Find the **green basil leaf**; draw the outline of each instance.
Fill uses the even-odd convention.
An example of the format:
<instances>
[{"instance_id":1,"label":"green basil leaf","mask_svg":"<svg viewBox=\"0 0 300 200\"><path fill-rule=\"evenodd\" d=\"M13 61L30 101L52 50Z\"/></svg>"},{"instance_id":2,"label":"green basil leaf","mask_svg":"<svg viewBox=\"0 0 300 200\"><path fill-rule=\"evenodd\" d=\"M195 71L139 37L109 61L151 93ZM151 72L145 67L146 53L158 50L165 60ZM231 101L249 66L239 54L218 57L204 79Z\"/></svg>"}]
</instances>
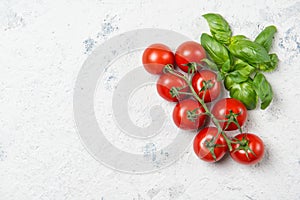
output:
<instances>
[{"instance_id":1,"label":"green basil leaf","mask_svg":"<svg viewBox=\"0 0 300 200\"><path fill-rule=\"evenodd\" d=\"M235 43L241 40L248 40L248 38L246 36L242 35L235 35L237 36L232 36L231 39L231 43Z\"/></svg>"},{"instance_id":2,"label":"green basil leaf","mask_svg":"<svg viewBox=\"0 0 300 200\"><path fill-rule=\"evenodd\" d=\"M268 107L271 102L273 98L273 93L272 88L270 84L262 73L257 73L254 78L253 81L253 83L255 90L259 97L261 101L261 109L264 109Z\"/></svg>"},{"instance_id":3,"label":"green basil leaf","mask_svg":"<svg viewBox=\"0 0 300 200\"><path fill-rule=\"evenodd\" d=\"M230 72L232 70L231 61L228 59L222 66L221 68L222 72Z\"/></svg>"},{"instance_id":4,"label":"green basil leaf","mask_svg":"<svg viewBox=\"0 0 300 200\"><path fill-rule=\"evenodd\" d=\"M274 54L269 54L270 60L271 60L270 64L272 69L272 71L277 68L279 60L278 56L276 55L278 54L272 53Z\"/></svg>"},{"instance_id":5,"label":"green basil leaf","mask_svg":"<svg viewBox=\"0 0 300 200\"><path fill-rule=\"evenodd\" d=\"M240 83L246 81L255 70L255 67L254 67L243 61L238 59L239 60L236 60L234 64L234 70L227 75L236 83Z\"/></svg>"},{"instance_id":6,"label":"green basil leaf","mask_svg":"<svg viewBox=\"0 0 300 200\"><path fill-rule=\"evenodd\" d=\"M224 80L224 85L227 90L230 90L233 85L236 84L232 79L230 76L226 76Z\"/></svg>"},{"instance_id":7,"label":"green basil leaf","mask_svg":"<svg viewBox=\"0 0 300 200\"><path fill-rule=\"evenodd\" d=\"M259 64L257 66L258 69L265 72L270 72L274 71L277 67L279 61L278 57L275 53L273 54L269 54L270 58L271 61L269 63L265 63Z\"/></svg>"},{"instance_id":8,"label":"green basil leaf","mask_svg":"<svg viewBox=\"0 0 300 200\"><path fill-rule=\"evenodd\" d=\"M206 63L207 66L211 69L215 71L218 71L219 69L217 65L213 62L210 60L206 58L201 60L203 61L202 62Z\"/></svg>"},{"instance_id":9,"label":"green basil leaf","mask_svg":"<svg viewBox=\"0 0 300 200\"><path fill-rule=\"evenodd\" d=\"M253 80L249 79L245 82L237 84L233 84L231 88L230 89L230 96L233 98L240 100L246 107L249 110L255 109L258 101L258 98L256 92L253 87L252 81Z\"/></svg>"},{"instance_id":10,"label":"green basil leaf","mask_svg":"<svg viewBox=\"0 0 300 200\"><path fill-rule=\"evenodd\" d=\"M232 33L232 32L228 23L221 15L212 13L209 13L202 16L207 20L207 21L210 28L210 31L213 37L217 40L223 44L229 44Z\"/></svg>"},{"instance_id":11,"label":"green basil leaf","mask_svg":"<svg viewBox=\"0 0 300 200\"><path fill-rule=\"evenodd\" d=\"M204 48L208 54L211 59L218 65L222 66L229 58L228 52L226 48L224 46L209 35L205 33L204 32L201 36L201 44Z\"/></svg>"},{"instance_id":12,"label":"green basil leaf","mask_svg":"<svg viewBox=\"0 0 300 200\"><path fill-rule=\"evenodd\" d=\"M272 71L270 68L270 64L266 63L260 63L262 64L258 64L256 67L260 70L266 72L270 70Z\"/></svg>"},{"instance_id":13,"label":"green basil leaf","mask_svg":"<svg viewBox=\"0 0 300 200\"><path fill-rule=\"evenodd\" d=\"M235 42L230 44L229 46L229 50L232 54L238 58L247 62L251 64L258 64L263 63L270 62L270 58L267 52L264 47L259 44L256 43L249 40L238 40Z\"/></svg>"},{"instance_id":14,"label":"green basil leaf","mask_svg":"<svg viewBox=\"0 0 300 200\"><path fill-rule=\"evenodd\" d=\"M269 26L267 27L256 37L255 42L261 45L265 48L268 53L272 45L272 42L274 35L277 31L277 30L275 26Z\"/></svg>"}]
</instances>

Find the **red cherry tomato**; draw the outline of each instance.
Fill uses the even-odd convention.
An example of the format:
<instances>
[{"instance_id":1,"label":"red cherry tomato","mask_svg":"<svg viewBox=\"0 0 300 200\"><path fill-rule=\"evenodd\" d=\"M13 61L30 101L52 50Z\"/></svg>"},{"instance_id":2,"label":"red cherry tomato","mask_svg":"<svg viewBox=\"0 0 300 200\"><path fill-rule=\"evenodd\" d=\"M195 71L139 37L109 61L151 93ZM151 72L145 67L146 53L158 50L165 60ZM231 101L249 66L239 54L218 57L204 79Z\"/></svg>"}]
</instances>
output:
<instances>
[{"instance_id":1,"label":"red cherry tomato","mask_svg":"<svg viewBox=\"0 0 300 200\"><path fill-rule=\"evenodd\" d=\"M223 130L231 131L232 130L237 130L238 126L232 122L228 124L229 123L224 121L227 120L234 118L232 117L236 115L237 124L238 122L239 126L243 126L247 118L247 110L243 103L240 102L240 101L233 98L226 98L218 101L214 106L212 110L212 114L216 117L217 120L221 120L220 122L220 126L221 126Z\"/></svg>"},{"instance_id":2,"label":"red cherry tomato","mask_svg":"<svg viewBox=\"0 0 300 200\"><path fill-rule=\"evenodd\" d=\"M173 53L169 47L163 44L153 44L146 48L146 49L143 54L142 60L145 70L152 74L159 74L163 73L163 68L164 70L165 65L169 64L174 65L175 58Z\"/></svg>"},{"instance_id":3,"label":"red cherry tomato","mask_svg":"<svg viewBox=\"0 0 300 200\"><path fill-rule=\"evenodd\" d=\"M257 163L263 158L264 152L264 145L262 140L257 136L253 134L249 133L241 133L234 137L233 141L239 141L243 143L241 144L232 144L232 150L230 154L233 159L234 160L239 163L248 165Z\"/></svg>"},{"instance_id":4,"label":"red cherry tomato","mask_svg":"<svg viewBox=\"0 0 300 200\"><path fill-rule=\"evenodd\" d=\"M194 100L190 99L185 99L185 100L178 102L173 111L173 120L177 127L178 127L185 130L193 130L198 129L202 126L203 126L205 122L207 117L204 113L205 113L205 111L201 104Z\"/></svg>"},{"instance_id":5,"label":"red cherry tomato","mask_svg":"<svg viewBox=\"0 0 300 200\"><path fill-rule=\"evenodd\" d=\"M185 72L188 72L188 66L185 66L186 64L194 62L195 63L201 63L202 59L206 58L206 53L203 47L199 43L192 41L189 41L182 43L177 49L175 53L175 60L178 67Z\"/></svg>"},{"instance_id":6,"label":"red cherry tomato","mask_svg":"<svg viewBox=\"0 0 300 200\"><path fill-rule=\"evenodd\" d=\"M214 162L218 161L226 154L227 150L227 144L225 138L221 134L213 141L215 137L216 137L218 133L218 129L214 127L207 127L203 129L195 136L194 143L193 145L195 154L201 159L207 162Z\"/></svg>"},{"instance_id":7,"label":"red cherry tomato","mask_svg":"<svg viewBox=\"0 0 300 200\"><path fill-rule=\"evenodd\" d=\"M209 70L202 70L202 71L195 73L192 79L192 85L194 89L201 99L202 99L204 94L204 102L210 102L214 100L220 95L221 89L221 84L217 79L217 75L213 72ZM206 88L205 92L203 89L205 89Z\"/></svg>"},{"instance_id":8,"label":"red cherry tomato","mask_svg":"<svg viewBox=\"0 0 300 200\"><path fill-rule=\"evenodd\" d=\"M175 75L168 73L161 75L158 80L156 85L158 93L161 97L168 101L175 102L179 102L177 101L182 100L187 96L184 94L180 94L177 96L173 96L176 95L176 91L183 92L188 92L189 90L187 83L181 78Z\"/></svg>"}]
</instances>

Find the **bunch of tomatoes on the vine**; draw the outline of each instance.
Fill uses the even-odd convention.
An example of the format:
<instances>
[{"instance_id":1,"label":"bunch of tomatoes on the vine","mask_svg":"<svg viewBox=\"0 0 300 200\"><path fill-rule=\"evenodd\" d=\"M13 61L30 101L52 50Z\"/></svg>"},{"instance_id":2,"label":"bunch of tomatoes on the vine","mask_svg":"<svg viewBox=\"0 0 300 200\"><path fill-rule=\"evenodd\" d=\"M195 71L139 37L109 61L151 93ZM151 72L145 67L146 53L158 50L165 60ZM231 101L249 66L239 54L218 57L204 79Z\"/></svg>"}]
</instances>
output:
<instances>
[{"instance_id":1,"label":"bunch of tomatoes on the vine","mask_svg":"<svg viewBox=\"0 0 300 200\"><path fill-rule=\"evenodd\" d=\"M170 48L163 44L155 44L151 45L144 51L142 60L145 68L149 73L159 76L157 83L157 90L159 95L166 100L172 102L176 103L173 112L173 120L176 126L185 130L199 130L198 134L195 136L193 145L196 155L201 159L208 162L214 162L218 161L229 151L232 158L236 161L243 164L254 164L258 162L262 159L264 152L264 147L263 142L257 135L242 132L242 128L247 118L247 110L244 104L235 98L222 98L213 104L211 110L208 105L218 99L223 88L222 82L218 78L218 74L206 68L203 61L206 57L206 52L199 42L188 41L181 44L176 50L174 54ZM231 138L228 132L238 130L240 133ZM210 119L215 126L204 127Z\"/></svg>"}]
</instances>

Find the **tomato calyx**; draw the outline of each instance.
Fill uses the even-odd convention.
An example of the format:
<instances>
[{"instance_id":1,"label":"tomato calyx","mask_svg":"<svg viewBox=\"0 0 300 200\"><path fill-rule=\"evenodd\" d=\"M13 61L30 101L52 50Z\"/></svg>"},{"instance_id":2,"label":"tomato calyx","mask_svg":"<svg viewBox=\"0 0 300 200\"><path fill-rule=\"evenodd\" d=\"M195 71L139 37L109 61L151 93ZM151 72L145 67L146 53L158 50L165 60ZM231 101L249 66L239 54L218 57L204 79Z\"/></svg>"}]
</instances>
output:
<instances>
[{"instance_id":1,"label":"tomato calyx","mask_svg":"<svg viewBox=\"0 0 300 200\"><path fill-rule=\"evenodd\" d=\"M216 128L218 129L218 132L217 137L214 137L212 141L215 143L216 142L216 138L221 134L224 138L228 147L229 151L232 151L232 146L231 144L233 143L232 140L230 140L222 129L221 127ZM215 118L213 118L213 121L218 120Z\"/></svg>"},{"instance_id":2,"label":"tomato calyx","mask_svg":"<svg viewBox=\"0 0 300 200\"><path fill-rule=\"evenodd\" d=\"M215 148L224 147L224 145L218 144L215 143L216 137L214 137L210 140L205 140L204 144L207 149L208 149L214 160L215 161L217 161L217 158L215 152Z\"/></svg>"},{"instance_id":3,"label":"tomato calyx","mask_svg":"<svg viewBox=\"0 0 300 200\"><path fill-rule=\"evenodd\" d=\"M238 127L239 130L241 134L242 133L242 129L238 122L237 118L241 113L242 112L236 113L235 113L231 110L230 110L228 115L225 116L227 124L224 130L226 130L232 122L233 123Z\"/></svg>"},{"instance_id":4,"label":"tomato calyx","mask_svg":"<svg viewBox=\"0 0 300 200\"><path fill-rule=\"evenodd\" d=\"M186 64L183 64L183 66L187 66L188 68L188 74L194 74L198 69L198 67L203 66L201 64L194 62L190 62Z\"/></svg>"},{"instance_id":5,"label":"tomato calyx","mask_svg":"<svg viewBox=\"0 0 300 200\"><path fill-rule=\"evenodd\" d=\"M238 144L239 146L232 152L234 153L241 150L244 151L246 156L248 160L250 160L249 153L249 152L256 157L258 156L254 153L254 152L249 146L249 141L246 137L246 135L240 140L239 140L235 138L233 139L232 143Z\"/></svg>"},{"instance_id":6,"label":"tomato calyx","mask_svg":"<svg viewBox=\"0 0 300 200\"><path fill-rule=\"evenodd\" d=\"M170 93L172 97L179 97L180 93L179 95L180 88L177 87L173 87L170 89Z\"/></svg>"},{"instance_id":7,"label":"tomato calyx","mask_svg":"<svg viewBox=\"0 0 300 200\"><path fill-rule=\"evenodd\" d=\"M203 86L199 92L200 93L204 91L208 90L214 86L216 84L211 81L213 80L206 80L208 81L203 81Z\"/></svg>"},{"instance_id":8,"label":"tomato calyx","mask_svg":"<svg viewBox=\"0 0 300 200\"><path fill-rule=\"evenodd\" d=\"M192 121L193 122L194 122L198 119L201 114L197 114L197 113L199 110L199 108L197 108L193 110L188 110L187 112L187 116L188 120Z\"/></svg>"}]
</instances>

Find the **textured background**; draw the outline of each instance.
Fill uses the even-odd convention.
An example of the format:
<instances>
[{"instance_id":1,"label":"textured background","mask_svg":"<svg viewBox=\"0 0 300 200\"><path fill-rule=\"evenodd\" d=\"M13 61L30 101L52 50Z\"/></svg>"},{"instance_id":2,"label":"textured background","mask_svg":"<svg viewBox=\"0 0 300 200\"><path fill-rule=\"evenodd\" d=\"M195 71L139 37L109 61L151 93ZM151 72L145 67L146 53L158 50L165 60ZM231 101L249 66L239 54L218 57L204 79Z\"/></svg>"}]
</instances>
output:
<instances>
[{"instance_id":1,"label":"textured background","mask_svg":"<svg viewBox=\"0 0 300 200\"><path fill-rule=\"evenodd\" d=\"M264 199L300 199L300 144L298 128L300 124L298 113L300 109L299 97L300 59L300 1L290 0L265 1L255 0L212 1L196 0L185 1L133 0L29 0L25 1L13 0L1 0L0 5L0 199L93 199L106 200L127 199L131 200L150 199ZM238 165L228 158L216 165L204 163L195 157L191 147L174 165L151 174L137 175L120 173L101 165L85 149L78 136L73 118L73 90L76 77L84 61L97 45L115 35L138 28L161 28L173 30L186 35L197 41L202 31L207 31L208 27L201 15L208 12L217 12L223 15L230 23L235 33L245 34L253 39L265 25L275 24L278 29L273 49L279 55L281 62L277 70L267 76L273 87L276 98L266 111L256 110L250 112L246 129L260 135L264 141L267 149L264 161L252 167ZM125 141L115 141L120 145Z\"/></svg>"}]
</instances>

